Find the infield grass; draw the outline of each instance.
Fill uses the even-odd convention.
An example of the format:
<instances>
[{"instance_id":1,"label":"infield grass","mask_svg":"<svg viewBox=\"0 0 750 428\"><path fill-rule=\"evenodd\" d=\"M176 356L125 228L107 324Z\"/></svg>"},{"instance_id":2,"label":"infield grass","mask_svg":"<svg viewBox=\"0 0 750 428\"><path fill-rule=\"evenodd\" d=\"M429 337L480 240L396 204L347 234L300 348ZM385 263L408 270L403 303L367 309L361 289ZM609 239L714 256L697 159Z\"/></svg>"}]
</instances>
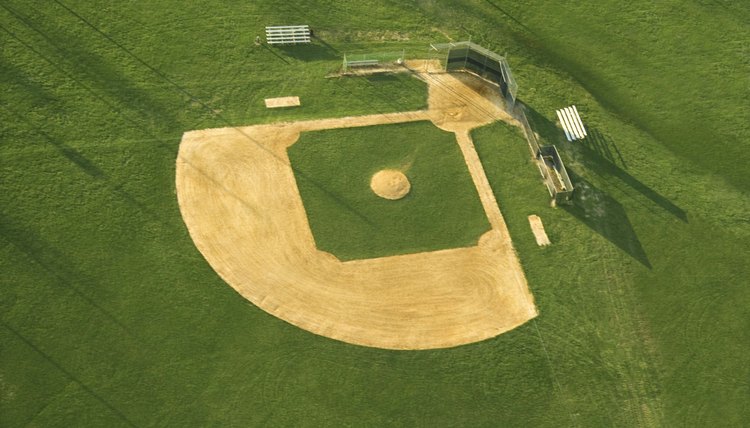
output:
<instances>
[{"instance_id":1,"label":"infield grass","mask_svg":"<svg viewBox=\"0 0 750 428\"><path fill-rule=\"evenodd\" d=\"M657 2L460 0L401 2L366 2L355 0L224 2L121 2L4 0L0 7L0 426L386 426L747 426L750 416L750 301L749 152L748 49L750 13L743 2L675 0ZM514 129L496 125L476 131L474 137L540 310L539 318L493 340L448 350L396 352L350 346L304 332L262 312L225 285L196 250L181 219L174 192L175 156L184 130L425 108L424 84L406 75L380 79L324 79L345 52L406 50L411 57L429 53L428 43L468 39L509 56L521 97L544 140L559 146L582 196L571 209L551 209L525 144ZM252 44L264 25L308 22L318 37L313 46L269 49ZM554 123L554 110L574 102L596 139L584 144L563 144ZM525 218L539 213L554 244L537 249ZM265 110L262 98L297 95L303 103L298 109Z\"/></svg>"},{"instance_id":2,"label":"infield grass","mask_svg":"<svg viewBox=\"0 0 750 428\"><path fill-rule=\"evenodd\" d=\"M300 139L287 150L308 219L318 249L332 253L341 260L371 258L476 245L480 236L489 230L490 226L453 133L442 131L429 122L414 122L301 133ZM370 178L382 169L394 169L405 173L411 185L410 193L400 200L387 200L376 195L370 188Z\"/></svg>"}]
</instances>

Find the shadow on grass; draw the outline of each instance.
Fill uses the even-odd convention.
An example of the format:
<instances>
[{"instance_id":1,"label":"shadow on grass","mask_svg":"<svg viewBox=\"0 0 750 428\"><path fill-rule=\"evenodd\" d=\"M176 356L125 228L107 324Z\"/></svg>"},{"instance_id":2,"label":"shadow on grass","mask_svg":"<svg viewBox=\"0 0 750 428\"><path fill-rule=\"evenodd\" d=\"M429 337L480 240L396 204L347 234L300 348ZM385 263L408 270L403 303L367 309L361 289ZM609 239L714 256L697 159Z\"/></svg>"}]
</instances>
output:
<instances>
[{"instance_id":1,"label":"shadow on grass","mask_svg":"<svg viewBox=\"0 0 750 428\"><path fill-rule=\"evenodd\" d=\"M42 85L36 82L25 72L20 68L0 57L0 76L2 76L3 81L22 88L25 93L29 95L32 100L42 105L56 100L56 97L48 92ZM4 27L0 25L0 29L7 31Z\"/></svg>"},{"instance_id":2,"label":"shadow on grass","mask_svg":"<svg viewBox=\"0 0 750 428\"><path fill-rule=\"evenodd\" d=\"M407 92L413 89L403 77L412 75L405 73L395 73L389 72L366 75L357 75L335 78L331 80L336 87L352 96L357 100L366 104L370 107L371 114L385 114L393 112L412 110L411 106L400 101L398 95L402 90ZM377 103L369 99L362 99L362 95L357 93L348 86L346 82L363 82L382 93L397 94L393 96L378 97L378 101L391 107L387 111L385 105L377 105ZM420 109L427 109L427 93L425 84L425 89L423 101Z\"/></svg>"},{"instance_id":3,"label":"shadow on grass","mask_svg":"<svg viewBox=\"0 0 750 428\"><path fill-rule=\"evenodd\" d=\"M683 222L688 222L687 213L668 199L641 182L611 161L604 156L597 148L606 147L615 147L615 152L620 157L619 152L613 144L606 143L606 139L602 138L600 133L596 129L592 129L589 134L594 136L594 138L584 140L577 147L584 158L591 161L585 162L586 167L602 177L615 177L630 188L635 190L658 206Z\"/></svg>"},{"instance_id":4,"label":"shadow on grass","mask_svg":"<svg viewBox=\"0 0 750 428\"><path fill-rule=\"evenodd\" d=\"M65 58L75 59L75 64L71 63L76 75L86 76L94 83L119 82L115 92L106 94L114 96L127 107L147 115L155 116L163 123L178 124L177 120L148 97L147 93L127 83L128 79L109 64L105 63L100 57L82 50L73 50L72 46L78 46L77 40L55 33L5 5L0 5L24 24L44 38L51 46L63 54ZM248 139L270 154L280 162L287 163L285 159L281 158L239 128L235 126L208 104L196 96L184 87L116 40L64 3L56 0L53 1L123 53L144 67L188 99L198 104L220 122L240 132ZM306 45L282 47L278 49L290 56L302 60L313 60L337 58L336 50L326 44L320 45ZM95 178L105 178L101 171L76 151L62 144L47 134L43 134L45 138L72 161ZM32 46L22 41L6 28L5 31L60 71L78 83L95 96L102 98L93 88L77 79L57 63L44 55ZM313 184L363 220L371 221L355 210L339 197L313 181ZM111 185L113 189L133 203L138 203L118 185ZM263 45L265 48L285 62L290 62L273 48ZM200 174L207 175L205 171L199 170ZM145 210L142 204L137 205Z\"/></svg>"},{"instance_id":5,"label":"shadow on grass","mask_svg":"<svg viewBox=\"0 0 750 428\"><path fill-rule=\"evenodd\" d=\"M625 170L627 169L627 165L618 148L611 140L603 135L598 129L594 128L586 127L588 136L580 142L592 151L598 156L615 165L619 162Z\"/></svg>"},{"instance_id":6,"label":"shadow on grass","mask_svg":"<svg viewBox=\"0 0 750 428\"><path fill-rule=\"evenodd\" d=\"M94 180L99 182L108 190L117 195L131 206L139 210L153 220L157 221L169 230L173 229L173 224L163 218L145 204L139 201L123 188L123 184L118 183L113 180L101 169L77 150L69 146L59 139L47 133L33 123L27 118L21 114L4 106L0 106L1 109L6 112L19 123L23 123L27 126L29 133L39 135L43 141L53 147L62 155L88 175ZM162 145L156 145L152 147L163 149L166 148Z\"/></svg>"},{"instance_id":7,"label":"shadow on grass","mask_svg":"<svg viewBox=\"0 0 750 428\"><path fill-rule=\"evenodd\" d=\"M523 105L527 117L533 130L545 141L543 144L553 144L562 143L565 141L562 130L557 127L555 123L549 120L529 105L520 100L519 103Z\"/></svg>"},{"instance_id":8,"label":"shadow on grass","mask_svg":"<svg viewBox=\"0 0 750 428\"><path fill-rule=\"evenodd\" d=\"M652 267L644 250L622 205L613 198L584 179L568 171L576 190L574 198L574 204L561 207L580 221L649 269Z\"/></svg>"},{"instance_id":9,"label":"shadow on grass","mask_svg":"<svg viewBox=\"0 0 750 428\"><path fill-rule=\"evenodd\" d=\"M20 224L4 213L0 211L0 237L9 243L19 251L24 254L38 267L45 271L55 280L55 284L65 288L96 309L99 313L121 329L130 337L134 337L126 325L122 323L110 312L81 290L84 286L97 287L97 283L82 272L77 272L67 260L65 255L48 243L34 231Z\"/></svg>"},{"instance_id":10,"label":"shadow on grass","mask_svg":"<svg viewBox=\"0 0 750 428\"><path fill-rule=\"evenodd\" d=\"M517 24L525 30L532 34L536 35L536 33L527 26L504 9L497 5L496 1L489 0L485 0L487 3L507 17Z\"/></svg>"},{"instance_id":11,"label":"shadow on grass","mask_svg":"<svg viewBox=\"0 0 750 428\"><path fill-rule=\"evenodd\" d=\"M668 199L643 183L623 169L627 167L625 161L615 143L601 133L598 129L587 127L588 138L571 143L564 141L562 131L553 123L532 108L527 106L527 115L537 133L547 142L555 144L562 151L581 159L586 168L606 179L613 177L630 188L636 191L662 209L684 222L688 222L687 213ZM624 168L617 165L618 160Z\"/></svg>"},{"instance_id":12,"label":"shadow on grass","mask_svg":"<svg viewBox=\"0 0 750 428\"><path fill-rule=\"evenodd\" d=\"M102 56L84 48L79 37L60 28L51 27L48 23L26 15L4 4L0 4L2 8L15 17L18 21L44 39L50 49L35 48L6 27L0 27L19 43L74 81L82 85L90 92L96 92L99 98L109 97L129 110L140 112L144 118L155 118L161 123L178 124L177 118L156 101L146 90L136 87L128 77L122 73L121 68L106 61ZM48 51L47 55L42 50Z\"/></svg>"},{"instance_id":13,"label":"shadow on grass","mask_svg":"<svg viewBox=\"0 0 750 428\"><path fill-rule=\"evenodd\" d=\"M268 50L267 51L275 56L282 61L287 64L291 64L290 63L285 57L281 55L273 48L264 43L262 45L264 49Z\"/></svg>"},{"instance_id":14,"label":"shadow on grass","mask_svg":"<svg viewBox=\"0 0 750 428\"><path fill-rule=\"evenodd\" d=\"M334 53L339 57L341 56L339 50L334 47L322 39L313 34L312 38L330 51Z\"/></svg>"},{"instance_id":15,"label":"shadow on grass","mask_svg":"<svg viewBox=\"0 0 750 428\"><path fill-rule=\"evenodd\" d=\"M396 83L400 81L399 76L394 73L379 73L375 74L363 75L364 78L369 82L373 84L386 83Z\"/></svg>"},{"instance_id":16,"label":"shadow on grass","mask_svg":"<svg viewBox=\"0 0 750 428\"><path fill-rule=\"evenodd\" d=\"M53 358L43 350L38 347L28 338L8 324L4 321L0 321L3 327L10 332L19 340L39 355L51 365L61 372L70 380L77 384L87 393L116 416L124 423L128 426L135 427L136 425L123 413L112 404L106 400L99 394Z\"/></svg>"},{"instance_id":17,"label":"shadow on grass","mask_svg":"<svg viewBox=\"0 0 750 428\"><path fill-rule=\"evenodd\" d=\"M94 178L99 179L106 177L105 173L92 162L75 149L60 141L52 137L29 121L26 117L4 106L0 106L5 111L17 122L26 124L31 131L41 136L44 140L58 151L62 155L78 167L87 174Z\"/></svg>"},{"instance_id":18,"label":"shadow on grass","mask_svg":"<svg viewBox=\"0 0 750 428\"><path fill-rule=\"evenodd\" d=\"M300 150L299 140L287 149L287 156L289 159L289 165L293 172L300 196L304 206L303 192L299 190L300 184L307 183L332 200L340 207L349 212L372 228L377 226L372 220L357 209L342 195L329 189L316 179L314 179L312 174L300 168L295 166L293 158L295 158L294 152L295 144L297 150Z\"/></svg>"},{"instance_id":19,"label":"shadow on grass","mask_svg":"<svg viewBox=\"0 0 750 428\"><path fill-rule=\"evenodd\" d=\"M47 55L23 40L7 28L0 24L0 30L4 31L20 44L48 64L56 71L83 89L95 99L106 105L110 111L116 113L118 117L131 124L141 132L147 134L152 141L157 139L148 129L149 121L154 115L160 109L146 102L130 105L119 102L123 100L129 100L131 93L120 94L112 90L114 85L106 85L107 89L95 88L99 78L90 79L88 75L73 66L74 72L69 72L62 64L67 61L68 52L53 43L52 45L66 60L55 61L52 56ZM23 80L22 76L8 74L11 82L27 87L31 94L39 94L37 101L53 101L52 95L46 97L40 84L27 80ZM158 123L170 123L163 120L175 120L172 116L157 115ZM126 80L123 76L113 76L119 81ZM42 34L38 28L28 26L38 33ZM136 113L141 118L134 118L131 112ZM25 117L25 114L16 113L16 115ZM31 125L30 121L26 120L27 124ZM45 39L50 39L45 35Z\"/></svg>"},{"instance_id":20,"label":"shadow on grass","mask_svg":"<svg viewBox=\"0 0 750 428\"><path fill-rule=\"evenodd\" d=\"M302 61L309 61L332 60L341 58L337 51L327 44L308 43L310 44L290 45L267 46L268 50L281 52L287 56Z\"/></svg>"}]
</instances>

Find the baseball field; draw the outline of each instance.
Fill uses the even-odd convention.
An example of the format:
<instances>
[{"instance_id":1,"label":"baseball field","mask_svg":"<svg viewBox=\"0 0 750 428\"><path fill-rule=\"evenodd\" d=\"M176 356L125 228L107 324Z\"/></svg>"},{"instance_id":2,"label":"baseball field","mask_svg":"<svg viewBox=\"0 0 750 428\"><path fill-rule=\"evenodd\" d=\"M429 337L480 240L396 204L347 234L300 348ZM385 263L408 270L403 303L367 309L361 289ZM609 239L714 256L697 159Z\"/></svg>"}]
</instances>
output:
<instances>
[{"instance_id":1,"label":"baseball field","mask_svg":"<svg viewBox=\"0 0 750 428\"><path fill-rule=\"evenodd\" d=\"M750 181L746 172L750 157L750 12L741 2L715 1L613 2L397 1L118 2L1 0L0 13L0 426L748 426L750 417ZM520 126L467 74L427 74L419 66L405 72L337 77L344 55L402 51L409 60L433 59L429 44L468 40L507 56L519 86L518 96L539 139L558 148L576 187L573 205L552 207ZM309 24L315 33L310 45L276 47L254 42L266 25ZM554 110L572 104L577 106L590 134L584 141L566 142ZM529 227L529 215L540 216L552 245L539 248ZM265 98L299 97L300 106L268 109Z\"/></svg>"}]
</instances>

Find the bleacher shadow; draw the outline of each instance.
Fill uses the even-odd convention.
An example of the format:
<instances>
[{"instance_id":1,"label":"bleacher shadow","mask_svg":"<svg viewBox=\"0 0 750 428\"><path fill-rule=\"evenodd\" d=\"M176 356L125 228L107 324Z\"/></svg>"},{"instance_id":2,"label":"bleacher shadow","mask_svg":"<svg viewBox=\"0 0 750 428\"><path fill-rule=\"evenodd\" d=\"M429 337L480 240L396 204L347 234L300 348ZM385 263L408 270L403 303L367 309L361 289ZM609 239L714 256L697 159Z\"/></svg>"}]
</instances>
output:
<instances>
[{"instance_id":1,"label":"bleacher shadow","mask_svg":"<svg viewBox=\"0 0 750 428\"><path fill-rule=\"evenodd\" d=\"M341 57L337 51L327 44L309 43L310 44L290 45L284 45L268 46L268 50L279 52L285 56L293 58L302 61L316 61L341 59Z\"/></svg>"},{"instance_id":2,"label":"bleacher shadow","mask_svg":"<svg viewBox=\"0 0 750 428\"><path fill-rule=\"evenodd\" d=\"M582 160L586 168L606 179L613 177L631 189L636 191L662 209L684 222L688 222L687 213L668 199L640 181L622 168L627 168L624 158L614 142L605 136L596 128L587 127L588 138L571 143L566 142L561 129L534 109L527 106L526 110L527 116L532 123L532 127L541 137L549 143L555 144L561 152L565 152L569 156ZM622 164L621 168L618 163Z\"/></svg>"},{"instance_id":3,"label":"bleacher shadow","mask_svg":"<svg viewBox=\"0 0 750 428\"><path fill-rule=\"evenodd\" d=\"M636 234L624 208L619 202L606 193L575 173L568 171L576 190L573 205L562 206L563 209L646 267L651 269L652 267L644 250Z\"/></svg>"},{"instance_id":4,"label":"bleacher shadow","mask_svg":"<svg viewBox=\"0 0 750 428\"><path fill-rule=\"evenodd\" d=\"M623 183L635 190L661 208L684 222L688 222L687 213L668 199L644 184L620 167L614 162L606 157L601 151L597 151L597 148L614 146L607 143L602 144L602 141L606 141L596 129L592 129L588 134L598 136L591 139L588 138L584 140L576 147L583 156L590 161L585 163L587 167L597 174L604 177L613 176L617 178ZM615 152L619 155L619 151Z\"/></svg>"},{"instance_id":5,"label":"bleacher shadow","mask_svg":"<svg viewBox=\"0 0 750 428\"><path fill-rule=\"evenodd\" d=\"M615 165L619 162L625 170L627 169L627 165L621 153L616 145L613 141L606 137L596 128L590 127L586 127L588 136L580 142L585 146L589 148L599 156L603 158L607 161Z\"/></svg>"},{"instance_id":6,"label":"bleacher shadow","mask_svg":"<svg viewBox=\"0 0 750 428\"><path fill-rule=\"evenodd\" d=\"M272 47L267 44L263 43L261 46L267 51L276 57L280 60L287 64L290 64L290 61L283 56L279 51L278 53L276 49Z\"/></svg>"},{"instance_id":7,"label":"bleacher shadow","mask_svg":"<svg viewBox=\"0 0 750 428\"><path fill-rule=\"evenodd\" d=\"M312 33L311 37L315 42L313 43L318 43L325 47L330 51L334 53L338 56L341 56L339 50L334 47L313 33Z\"/></svg>"}]
</instances>

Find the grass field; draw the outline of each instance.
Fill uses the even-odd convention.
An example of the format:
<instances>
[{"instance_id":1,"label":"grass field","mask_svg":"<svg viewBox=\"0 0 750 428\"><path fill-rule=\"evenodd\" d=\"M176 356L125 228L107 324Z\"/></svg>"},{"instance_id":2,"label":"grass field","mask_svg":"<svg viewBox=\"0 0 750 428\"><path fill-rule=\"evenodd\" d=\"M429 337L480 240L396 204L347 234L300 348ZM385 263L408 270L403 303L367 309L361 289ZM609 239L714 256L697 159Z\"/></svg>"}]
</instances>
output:
<instances>
[{"instance_id":1,"label":"grass field","mask_svg":"<svg viewBox=\"0 0 750 428\"><path fill-rule=\"evenodd\" d=\"M481 235L490 230L490 226L453 133L442 131L428 121L302 133L299 141L288 150L298 187L318 249L332 253L342 260L370 258L476 245ZM411 184L411 192L399 201L385 200L370 190L370 177L381 169L395 169L404 172Z\"/></svg>"},{"instance_id":2,"label":"grass field","mask_svg":"<svg viewBox=\"0 0 750 428\"><path fill-rule=\"evenodd\" d=\"M742 2L669 0L660 2L446 1L381 2L341 1L177 2L120 2L3 0L0 4L0 361L0 426L394 425L423 426L746 426L750 420L750 288L749 152L748 49L750 12ZM352 346L308 334L260 311L225 285L200 256L185 230L174 195L175 156L185 130L278 121L420 109L424 106L423 84L408 76L384 79L324 79L346 52L407 50L409 56L426 55L428 43L469 38L509 56L523 102L543 139L557 143L579 189L575 207L552 209L519 132L498 124L475 131L474 139L511 233L540 312L539 318L495 339L453 349L419 352L394 352ZM265 24L308 22L320 39L313 46L272 49L252 45ZM595 137L585 144L562 143L554 125L554 109L574 102ZM536 248L525 216L539 213L554 245ZM265 110L263 97L300 95L302 108L279 111Z\"/></svg>"}]
</instances>

